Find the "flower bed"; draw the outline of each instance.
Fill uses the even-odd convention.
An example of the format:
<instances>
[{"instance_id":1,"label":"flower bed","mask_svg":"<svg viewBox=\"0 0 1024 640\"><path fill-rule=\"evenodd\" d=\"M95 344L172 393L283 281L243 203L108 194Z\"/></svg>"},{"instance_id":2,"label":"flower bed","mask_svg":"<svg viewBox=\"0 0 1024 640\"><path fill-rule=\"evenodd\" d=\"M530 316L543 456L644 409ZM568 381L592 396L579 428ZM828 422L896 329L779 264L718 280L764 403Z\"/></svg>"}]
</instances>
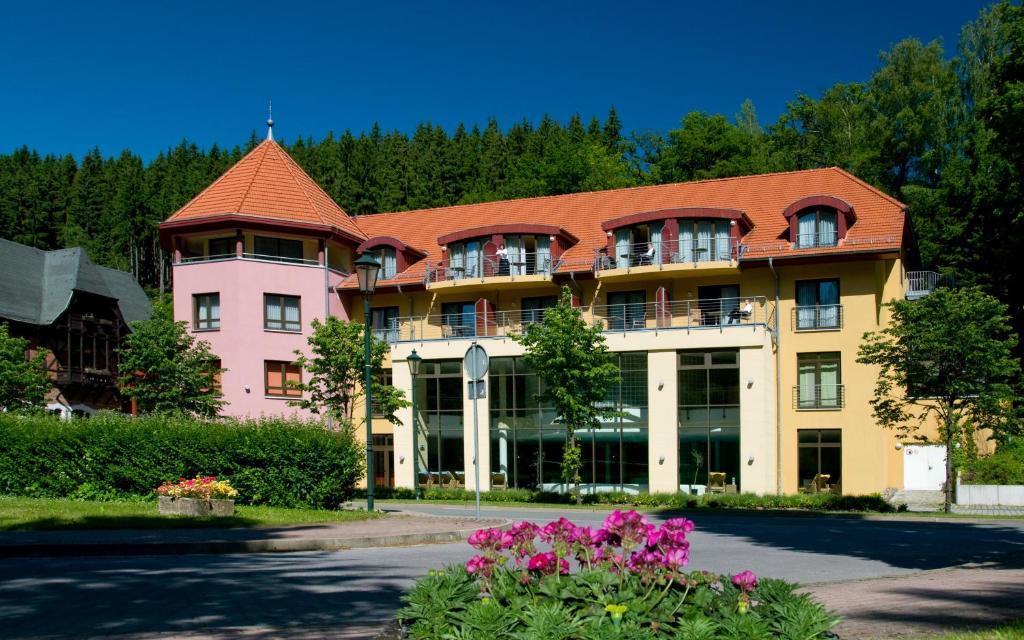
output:
<instances>
[{"instance_id":1,"label":"flower bed","mask_svg":"<svg viewBox=\"0 0 1024 640\"><path fill-rule=\"evenodd\" d=\"M686 572L690 550L687 534L694 529L693 521L675 517L656 527L635 511L614 511L599 529L577 526L563 517L542 527L530 522L515 523L509 530L481 529L468 539L479 552L464 565L431 572L405 597L399 620L409 639L459 638L541 638L554 640L619 638L626 639L671 638L702 640L753 640L773 638L809 640L832 637L829 631L839 620L806 595L794 593L795 585L779 580L759 579L748 570L729 577L698 571Z\"/></svg>"}]
</instances>

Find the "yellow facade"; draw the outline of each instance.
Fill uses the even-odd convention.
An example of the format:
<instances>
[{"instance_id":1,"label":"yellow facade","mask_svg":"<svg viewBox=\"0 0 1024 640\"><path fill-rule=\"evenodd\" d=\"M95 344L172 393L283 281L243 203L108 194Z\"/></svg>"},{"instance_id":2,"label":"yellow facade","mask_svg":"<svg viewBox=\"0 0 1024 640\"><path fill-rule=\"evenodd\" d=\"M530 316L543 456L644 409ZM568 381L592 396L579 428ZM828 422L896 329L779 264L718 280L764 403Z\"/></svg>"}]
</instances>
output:
<instances>
[{"instance_id":1,"label":"yellow facade","mask_svg":"<svg viewBox=\"0 0 1024 640\"><path fill-rule=\"evenodd\" d=\"M878 257L797 263L784 260L750 266L733 265L671 270L642 270L567 283L578 297L585 319L607 328L604 335L612 352L643 352L647 355L648 441L648 492L675 492L681 490L680 465L677 353L684 350L737 350L739 355L741 491L760 494L795 493L802 488L798 475L798 433L804 430L840 430L843 485L833 488L844 493L859 494L903 487L903 470L897 435L875 424L869 403L874 391L876 370L855 361L864 332L879 330L888 321L887 302L905 296L904 270L898 253ZM461 359L474 340L485 348L492 358L521 355L523 349L510 337L520 330L522 298L559 295L559 286L550 281L497 282L498 286L476 281L405 293L374 294L371 307L398 307L397 331L390 333L393 384L409 393L413 385L406 360L413 349L426 361ZM843 398L841 407L807 410L796 407L798 354L839 353ZM796 282L821 279L839 279L841 327L819 330L798 330L796 318ZM739 298L754 301L753 322L737 326L702 326L692 322L687 308L695 308L700 286L738 285ZM496 325L469 337L444 333L439 311L446 302L472 302L483 296L492 302ZM668 293L672 312L659 320L656 310L646 314L642 325L610 327L609 293L643 290L647 301L656 300L659 288ZM400 411L401 427L376 419L373 433L394 435L394 485L408 488L414 486L411 408ZM490 398L477 401L481 489L491 489ZM459 485L474 488L473 412L462 377L465 476ZM423 430L420 434L419 468L422 473L429 468ZM361 305L353 305L353 320L361 321ZM428 422L421 409L420 424Z\"/></svg>"}]
</instances>

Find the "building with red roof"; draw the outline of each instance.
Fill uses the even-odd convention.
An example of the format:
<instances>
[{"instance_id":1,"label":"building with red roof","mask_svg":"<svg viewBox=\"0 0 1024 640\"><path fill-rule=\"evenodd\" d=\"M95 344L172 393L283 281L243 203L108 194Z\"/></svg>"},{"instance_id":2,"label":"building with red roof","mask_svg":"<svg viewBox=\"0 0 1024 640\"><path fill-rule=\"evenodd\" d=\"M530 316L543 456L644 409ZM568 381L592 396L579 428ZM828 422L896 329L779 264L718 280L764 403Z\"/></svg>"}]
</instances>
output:
<instances>
[{"instance_id":1,"label":"building with red roof","mask_svg":"<svg viewBox=\"0 0 1024 640\"><path fill-rule=\"evenodd\" d=\"M375 336L390 343L391 385L413 391L406 360L414 348L424 361L416 382L418 446L414 447L411 410L400 412L401 426L375 420L376 483L385 486L472 486L477 457L482 488L522 487L564 491L559 469L565 435L551 409L537 404L538 377L524 366L515 336L555 304L564 286L587 319L601 327L622 371L622 383L608 395L619 416L579 436L584 451L586 491L723 492L827 491L861 493L905 485L902 444L875 424L869 407L876 371L855 362L860 337L888 322L887 300L928 293L929 275L905 270L915 253L904 205L838 167L349 217L270 137L160 226L162 242L172 251L175 313L222 358L225 411L233 415L290 414L296 392L286 384L307 375L294 362L294 351L305 351L311 319L332 315L362 322L362 308L353 269L354 258L368 251L383 265L370 310ZM472 447L472 412L460 359L474 340L491 355L478 457Z\"/></svg>"}]
</instances>

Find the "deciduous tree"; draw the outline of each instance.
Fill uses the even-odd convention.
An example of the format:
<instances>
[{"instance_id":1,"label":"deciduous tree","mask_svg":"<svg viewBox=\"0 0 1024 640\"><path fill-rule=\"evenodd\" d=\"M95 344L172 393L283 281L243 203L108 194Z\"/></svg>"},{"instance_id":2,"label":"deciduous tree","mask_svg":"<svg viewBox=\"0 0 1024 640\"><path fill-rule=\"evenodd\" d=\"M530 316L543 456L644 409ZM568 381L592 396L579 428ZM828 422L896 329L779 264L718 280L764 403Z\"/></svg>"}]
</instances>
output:
<instances>
[{"instance_id":1,"label":"deciduous tree","mask_svg":"<svg viewBox=\"0 0 1024 640\"><path fill-rule=\"evenodd\" d=\"M52 387L46 367L47 350L41 350L28 358L29 340L10 336L7 323L0 323L0 410L25 410L43 407L46 394Z\"/></svg>"}]
</instances>

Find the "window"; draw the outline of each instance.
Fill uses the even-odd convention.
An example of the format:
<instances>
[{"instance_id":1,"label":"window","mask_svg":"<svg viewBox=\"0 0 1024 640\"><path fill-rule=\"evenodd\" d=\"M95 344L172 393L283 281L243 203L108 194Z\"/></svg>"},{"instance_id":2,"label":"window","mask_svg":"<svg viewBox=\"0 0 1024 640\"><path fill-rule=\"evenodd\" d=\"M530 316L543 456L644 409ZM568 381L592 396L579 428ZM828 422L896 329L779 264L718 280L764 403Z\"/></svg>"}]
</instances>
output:
<instances>
[{"instance_id":1,"label":"window","mask_svg":"<svg viewBox=\"0 0 1024 640\"><path fill-rule=\"evenodd\" d=\"M377 258L381 265L379 279L384 280L394 278L397 273L397 257L396 250L392 247L382 247L375 252Z\"/></svg>"},{"instance_id":2,"label":"window","mask_svg":"<svg viewBox=\"0 0 1024 640\"><path fill-rule=\"evenodd\" d=\"M739 426L740 384L738 350L708 352L700 351L682 351L678 353L679 485L690 490L701 487L711 491L726 491L727 486L739 491L741 470L740 457L740 431ZM712 477L716 480L714 489L710 489Z\"/></svg>"},{"instance_id":3,"label":"window","mask_svg":"<svg viewBox=\"0 0 1024 640\"><path fill-rule=\"evenodd\" d=\"M801 331L823 329L838 329L841 325L841 307L839 303L839 279L826 279L822 280L796 281L796 330Z\"/></svg>"},{"instance_id":4,"label":"window","mask_svg":"<svg viewBox=\"0 0 1024 640\"><path fill-rule=\"evenodd\" d=\"M609 330L621 331L646 328L646 295L644 291L631 291L627 292L612 292L607 295L608 310L607 324Z\"/></svg>"},{"instance_id":5,"label":"window","mask_svg":"<svg viewBox=\"0 0 1024 640\"><path fill-rule=\"evenodd\" d=\"M375 308L371 309L371 323L373 334L377 339L389 342L389 343L396 342L398 337L398 317L399 309L397 306L389 307Z\"/></svg>"},{"instance_id":6,"label":"window","mask_svg":"<svg viewBox=\"0 0 1024 640\"><path fill-rule=\"evenodd\" d=\"M471 302L442 303L442 332L445 337L466 337L476 335L476 324L475 303Z\"/></svg>"},{"instance_id":7,"label":"window","mask_svg":"<svg viewBox=\"0 0 1024 640\"><path fill-rule=\"evenodd\" d=\"M193 330L200 331L218 330L220 327L220 316L219 293L193 294Z\"/></svg>"},{"instance_id":8,"label":"window","mask_svg":"<svg viewBox=\"0 0 1024 640\"><path fill-rule=\"evenodd\" d=\"M492 484L523 488L541 487L546 490L562 490L566 487L560 471L567 434L553 408L536 399L543 388L537 373L526 366L522 358L496 357L491 359L489 377L491 460ZM647 487L648 481L648 436L647 353L615 353L623 380L610 389L604 405L620 414L603 422L598 428L577 431L583 454L582 481L592 489L623 489L625 485L637 491Z\"/></svg>"},{"instance_id":9,"label":"window","mask_svg":"<svg viewBox=\"0 0 1024 640\"><path fill-rule=\"evenodd\" d=\"M843 387L841 383L840 352L830 352L828 353L816 353L798 354L798 384L795 390L796 408L801 410L820 409L840 409L843 405Z\"/></svg>"},{"instance_id":10,"label":"window","mask_svg":"<svg viewBox=\"0 0 1024 640\"><path fill-rule=\"evenodd\" d=\"M679 232L678 251L672 257L672 262L679 263L718 261L727 261L732 259L732 240L729 220L694 220L684 219L679 221Z\"/></svg>"},{"instance_id":11,"label":"window","mask_svg":"<svg viewBox=\"0 0 1024 640\"><path fill-rule=\"evenodd\" d=\"M543 296L539 297L526 297L521 300L522 316L523 323L533 323L542 321L546 310L553 308L557 305L557 298L554 296Z\"/></svg>"},{"instance_id":12,"label":"window","mask_svg":"<svg viewBox=\"0 0 1024 640\"><path fill-rule=\"evenodd\" d=\"M208 253L209 257L222 257L235 256L236 252L236 238L231 237L229 238L218 238L209 240Z\"/></svg>"},{"instance_id":13,"label":"window","mask_svg":"<svg viewBox=\"0 0 1024 640\"><path fill-rule=\"evenodd\" d=\"M296 296L290 296L275 294L264 294L264 330L296 332L301 332L300 298Z\"/></svg>"},{"instance_id":14,"label":"window","mask_svg":"<svg viewBox=\"0 0 1024 640\"><path fill-rule=\"evenodd\" d=\"M265 364L265 395L276 397L301 397L302 392L290 385L301 384L302 380L301 368L297 363L281 361L273 361L267 360Z\"/></svg>"},{"instance_id":15,"label":"window","mask_svg":"<svg viewBox=\"0 0 1024 640\"><path fill-rule=\"evenodd\" d=\"M821 429L819 430L798 430L798 469L799 479L798 490L802 492L813 492L830 491L841 494L841 429Z\"/></svg>"},{"instance_id":16,"label":"window","mask_svg":"<svg viewBox=\"0 0 1024 640\"><path fill-rule=\"evenodd\" d=\"M389 387L393 386L393 376L391 368L384 368L382 371L380 381L381 385ZM379 407L379 401L378 397L375 393L371 400L372 415L379 418L384 416Z\"/></svg>"},{"instance_id":17,"label":"window","mask_svg":"<svg viewBox=\"0 0 1024 640\"><path fill-rule=\"evenodd\" d=\"M797 233L797 248L824 247L830 247L837 245L838 235L836 212L831 210L809 210L799 214Z\"/></svg>"},{"instance_id":18,"label":"window","mask_svg":"<svg viewBox=\"0 0 1024 640\"><path fill-rule=\"evenodd\" d=\"M222 362L220 359L216 359L211 362L213 372L213 378L212 390L216 396L222 396Z\"/></svg>"},{"instance_id":19,"label":"window","mask_svg":"<svg viewBox=\"0 0 1024 640\"><path fill-rule=\"evenodd\" d=\"M303 241L297 240L269 237L256 236L254 241L255 257L263 259L283 261L286 262L301 262L303 259Z\"/></svg>"},{"instance_id":20,"label":"window","mask_svg":"<svg viewBox=\"0 0 1024 640\"><path fill-rule=\"evenodd\" d=\"M430 473L430 483L435 486L440 483L446 485L462 477L464 485L465 460L464 453L463 404L463 388L461 360L447 360L443 361L425 361L421 363L420 373L416 378L416 401L419 414L418 425L425 433L426 467L420 467L423 474Z\"/></svg>"}]
</instances>

